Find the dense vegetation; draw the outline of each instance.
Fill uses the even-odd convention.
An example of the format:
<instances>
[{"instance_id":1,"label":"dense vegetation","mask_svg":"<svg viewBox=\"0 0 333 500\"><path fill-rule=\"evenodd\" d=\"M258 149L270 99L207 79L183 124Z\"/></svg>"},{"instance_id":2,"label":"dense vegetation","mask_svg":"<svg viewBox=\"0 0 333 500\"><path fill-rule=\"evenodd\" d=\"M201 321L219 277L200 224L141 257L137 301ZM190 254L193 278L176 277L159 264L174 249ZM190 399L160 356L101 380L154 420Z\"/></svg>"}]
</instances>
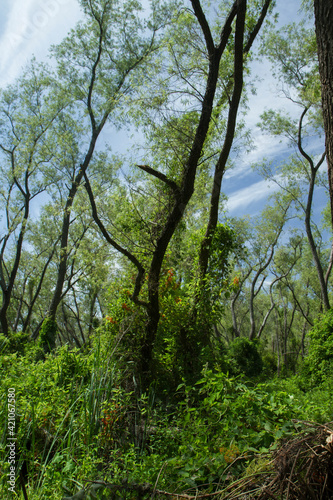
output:
<instances>
[{"instance_id":1,"label":"dense vegetation","mask_svg":"<svg viewBox=\"0 0 333 500\"><path fill-rule=\"evenodd\" d=\"M305 420L321 424L332 421L333 345L331 218L330 205L319 215L315 205L327 196L328 184L317 48L313 19L305 6L304 21L276 28L273 0L238 0L214 4L153 1L145 10L137 1L81 0L82 20L59 45L51 48L51 65L33 60L19 79L0 91L0 157L1 199L0 284L2 296L0 313L1 425L1 496L27 499L142 498L182 494L194 497L231 498L239 479L270 470L270 454L286 439L301 433ZM257 57L269 60L275 78L293 112L265 110L257 127L289 145L288 153L250 166L276 188L260 214L238 218L228 216L222 183L226 173L236 168L241 153L255 148L255 131L246 129L246 109L250 91L252 64ZM134 132L128 153L116 149L117 133L122 128ZM330 496L332 477L326 474L324 484Z\"/></svg>"}]
</instances>

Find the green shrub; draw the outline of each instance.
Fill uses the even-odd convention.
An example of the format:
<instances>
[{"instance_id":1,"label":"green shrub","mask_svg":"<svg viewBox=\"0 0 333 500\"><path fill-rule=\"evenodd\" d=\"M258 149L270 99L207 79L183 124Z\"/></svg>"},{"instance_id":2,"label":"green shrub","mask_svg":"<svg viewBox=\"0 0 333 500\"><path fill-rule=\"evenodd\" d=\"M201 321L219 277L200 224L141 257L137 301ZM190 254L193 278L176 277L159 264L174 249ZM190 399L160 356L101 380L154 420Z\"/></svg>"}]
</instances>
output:
<instances>
[{"instance_id":1,"label":"green shrub","mask_svg":"<svg viewBox=\"0 0 333 500\"><path fill-rule=\"evenodd\" d=\"M323 382L327 377L333 375L333 310L331 309L318 318L309 333L309 348L307 357L306 357L302 371L302 375L313 385Z\"/></svg>"},{"instance_id":2,"label":"green shrub","mask_svg":"<svg viewBox=\"0 0 333 500\"><path fill-rule=\"evenodd\" d=\"M264 350L261 354L262 361L263 365L263 369L262 374L266 377L273 377L277 372L277 355L271 351L269 350Z\"/></svg>"},{"instance_id":3,"label":"green shrub","mask_svg":"<svg viewBox=\"0 0 333 500\"><path fill-rule=\"evenodd\" d=\"M24 354L26 345L29 341L29 334L23 333L22 332L12 333L11 331L7 338L4 334L0 334L0 352L4 354L14 353L16 352L22 355Z\"/></svg>"},{"instance_id":4,"label":"green shrub","mask_svg":"<svg viewBox=\"0 0 333 500\"><path fill-rule=\"evenodd\" d=\"M57 330L58 330L56 321L50 317L46 317L42 325L40 330L39 343L40 347L43 349L44 353L48 353L55 349L56 342Z\"/></svg>"},{"instance_id":5,"label":"green shrub","mask_svg":"<svg viewBox=\"0 0 333 500\"><path fill-rule=\"evenodd\" d=\"M57 355L55 359L55 363L58 372L57 383L60 385L71 385L75 381L81 381L88 382L91 376L91 366L90 368L91 360L88 356L81 353L77 348L70 350L67 345L57 349Z\"/></svg>"},{"instance_id":6,"label":"green shrub","mask_svg":"<svg viewBox=\"0 0 333 500\"><path fill-rule=\"evenodd\" d=\"M238 337L229 346L228 358L231 374L236 375L243 374L249 377L259 376L262 371L263 365L262 359L258 351L258 345L256 341L251 341L243 337Z\"/></svg>"}]
</instances>

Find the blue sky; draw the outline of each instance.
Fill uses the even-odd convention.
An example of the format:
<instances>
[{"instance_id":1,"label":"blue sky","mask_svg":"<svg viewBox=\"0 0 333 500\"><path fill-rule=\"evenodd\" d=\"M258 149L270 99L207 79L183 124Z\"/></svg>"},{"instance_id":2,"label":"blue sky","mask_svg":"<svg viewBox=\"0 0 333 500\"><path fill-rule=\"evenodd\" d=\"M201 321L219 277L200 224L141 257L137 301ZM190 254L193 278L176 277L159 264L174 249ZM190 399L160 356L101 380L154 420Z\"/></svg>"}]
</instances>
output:
<instances>
[{"instance_id":1,"label":"blue sky","mask_svg":"<svg viewBox=\"0 0 333 500\"><path fill-rule=\"evenodd\" d=\"M46 60L49 46L60 41L80 18L80 9L77 0L2 0L0 6L0 87L4 86L18 77L22 69L29 61L34 54L38 60ZM255 214L261 209L269 194L275 189L275 185L270 185L251 170L251 165L259 161L264 157L275 160L287 156L287 146L255 129L255 148L251 152L238 157L234 167L227 172L223 184L223 191L228 195L229 200L227 205L230 215L239 216L246 214ZM271 75L269 63L264 61L254 63L254 75L257 75L258 87L256 96L251 97L246 122L249 127L254 128L263 110L272 106L277 108L284 107L290 111L290 105L283 99L279 95L276 82ZM301 0L277 0L279 15L279 23L282 25L299 19L299 11ZM117 139L127 141L126 135L121 133Z\"/></svg>"},{"instance_id":2,"label":"blue sky","mask_svg":"<svg viewBox=\"0 0 333 500\"><path fill-rule=\"evenodd\" d=\"M61 41L66 34L76 23L80 17L80 9L77 0L1 0L0 11L0 87L9 83L19 75L21 70L30 60L33 54L39 60L46 59L50 45Z\"/></svg>"}]
</instances>

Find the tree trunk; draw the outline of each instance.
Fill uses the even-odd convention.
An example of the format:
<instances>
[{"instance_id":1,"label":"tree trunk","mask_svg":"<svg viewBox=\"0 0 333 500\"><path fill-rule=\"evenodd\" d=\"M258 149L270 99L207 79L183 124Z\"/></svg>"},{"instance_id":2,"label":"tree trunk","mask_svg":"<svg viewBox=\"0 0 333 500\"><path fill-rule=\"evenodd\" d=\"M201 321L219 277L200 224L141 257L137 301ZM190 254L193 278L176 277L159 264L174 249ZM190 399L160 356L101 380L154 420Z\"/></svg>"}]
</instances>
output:
<instances>
[{"instance_id":1,"label":"tree trunk","mask_svg":"<svg viewBox=\"0 0 333 500\"><path fill-rule=\"evenodd\" d=\"M202 104L201 114L180 187L174 190L174 205L158 238L148 274L148 292L149 304L147 309L148 315L145 337L142 343L140 359L139 363L143 385L148 387L152 380L152 355L160 316L159 307L159 278L164 257L171 239L183 215L185 209L194 191L194 186L198 164L209 129L218 79L220 62L232 30L232 23L240 7L246 7L246 0L235 0L221 33L221 40L219 46L215 46L209 26L201 7L199 0L192 0L192 6L205 38L208 55L210 60L205 93Z\"/></svg>"},{"instance_id":2,"label":"tree trunk","mask_svg":"<svg viewBox=\"0 0 333 500\"><path fill-rule=\"evenodd\" d=\"M331 211L331 223L333 229L333 4L331 0L314 0L315 25L316 29L317 46L319 63L319 69L322 91L322 104L324 123L326 142L326 151L328 167L328 175Z\"/></svg>"},{"instance_id":3,"label":"tree trunk","mask_svg":"<svg viewBox=\"0 0 333 500\"><path fill-rule=\"evenodd\" d=\"M24 195L25 200L24 203L24 213L19 236L17 241L14 262L9 277L7 285L3 278L4 274L2 268L1 271L2 305L0 311L0 328L2 333L7 336L9 335L9 326L7 315L8 309L11 301L13 289L21 258L23 244L27 222L29 217L30 193L28 189L28 175L26 174L26 192Z\"/></svg>"},{"instance_id":4,"label":"tree trunk","mask_svg":"<svg viewBox=\"0 0 333 500\"><path fill-rule=\"evenodd\" d=\"M307 162L310 170L310 177L308 195L305 210L305 225L308 241L316 268L321 291L322 304L325 310L331 309L330 308L327 285L322 265L320 261L320 258L313 235L311 224L311 214L313 202L315 184L317 173L325 158L325 152L315 165L312 159L303 148L302 130L304 118L310 107L305 107L299 120L298 133L298 149L300 153Z\"/></svg>"},{"instance_id":5,"label":"tree trunk","mask_svg":"<svg viewBox=\"0 0 333 500\"><path fill-rule=\"evenodd\" d=\"M232 97L230 101L226 133L223 146L218 160L216 164L211 195L209 217L206 230L205 235L201 243L199 254L199 265L201 281L206 276L212 240L218 221L220 196L223 177L235 135L237 115L243 88L243 70L244 56L249 52L267 14L271 0L266 0L259 18L244 47L244 34L246 10L246 3L239 7L237 18L235 38L234 73L231 80L234 80Z\"/></svg>"},{"instance_id":6,"label":"tree trunk","mask_svg":"<svg viewBox=\"0 0 333 500\"><path fill-rule=\"evenodd\" d=\"M76 196L79 186L87 170L93 155L97 140L102 127L101 125L97 130L93 132L89 148L84 161L80 166L80 168L75 177L70 188L65 206L61 234L60 255L60 259L58 268L57 281L48 312L48 317L55 321L57 309L62 298L63 285L66 277L68 254L68 243L70 223L71 212L75 196Z\"/></svg>"}]
</instances>

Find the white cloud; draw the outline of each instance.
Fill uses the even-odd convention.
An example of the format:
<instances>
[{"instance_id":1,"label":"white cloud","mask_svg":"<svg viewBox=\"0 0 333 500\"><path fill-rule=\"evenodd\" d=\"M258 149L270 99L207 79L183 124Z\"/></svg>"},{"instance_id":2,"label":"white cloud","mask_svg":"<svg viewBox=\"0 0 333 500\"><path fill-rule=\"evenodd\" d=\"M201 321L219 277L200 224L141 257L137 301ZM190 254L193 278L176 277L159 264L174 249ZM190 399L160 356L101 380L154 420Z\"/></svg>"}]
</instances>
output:
<instances>
[{"instance_id":1,"label":"white cloud","mask_svg":"<svg viewBox=\"0 0 333 500\"><path fill-rule=\"evenodd\" d=\"M259 130L255 130L253 134L254 147L251 151L245 152L237 157L232 163L232 167L227 170L224 175L224 180L236 179L238 180L243 179L243 183L245 177L254 173L252 168L260 164L264 159L268 161L282 161L291 151L285 141L282 141L278 138L263 134Z\"/></svg>"},{"instance_id":2,"label":"white cloud","mask_svg":"<svg viewBox=\"0 0 333 500\"><path fill-rule=\"evenodd\" d=\"M262 202L266 198L275 191L279 189L276 183L271 182L263 180L249 186L239 190L231 194L228 199L226 206L227 211L232 212L239 211L240 208L244 209L245 207L249 207L250 205L258 202Z\"/></svg>"},{"instance_id":3,"label":"white cloud","mask_svg":"<svg viewBox=\"0 0 333 500\"><path fill-rule=\"evenodd\" d=\"M53 43L59 43L69 30L73 27L80 17L80 9L77 0L16 0L10 4L10 11L8 15L7 22L0 37L0 86L6 85L15 79L34 54L38 60L45 59L47 56L49 47Z\"/></svg>"}]
</instances>

